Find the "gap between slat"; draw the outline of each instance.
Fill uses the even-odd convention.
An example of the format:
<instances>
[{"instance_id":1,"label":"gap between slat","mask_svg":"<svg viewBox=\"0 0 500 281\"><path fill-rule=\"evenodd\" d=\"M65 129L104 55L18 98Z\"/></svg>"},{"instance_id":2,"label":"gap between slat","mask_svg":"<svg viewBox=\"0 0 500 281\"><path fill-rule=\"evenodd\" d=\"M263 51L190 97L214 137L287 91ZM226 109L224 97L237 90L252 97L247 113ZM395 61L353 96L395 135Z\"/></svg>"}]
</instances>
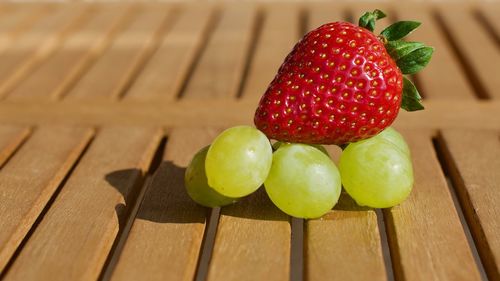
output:
<instances>
[{"instance_id":1,"label":"gap between slat","mask_svg":"<svg viewBox=\"0 0 500 281\"><path fill-rule=\"evenodd\" d=\"M299 10L299 19L298 38L302 38L309 30L309 26L310 10L305 9L301 7ZM290 46L290 50L292 47L294 46Z\"/></svg>"},{"instance_id":2,"label":"gap between slat","mask_svg":"<svg viewBox=\"0 0 500 281\"><path fill-rule=\"evenodd\" d=\"M145 194L151 182L153 175L161 164L166 145L168 141L166 137L163 137L159 144L157 149L154 154L152 161L146 174L139 178L136 184L138 190L133 193L130 199L126 202L128 211L123 222L120 222L119 231L105 263L98 279L99 281L110 280L119 258L127 239L136 217L137 213L142 202Z\"/></svg>"},{"instance_id":3,"label":"gap between slat","mask_svg":"<svg viewBox=\"0 0 500 281\"><path fill-rule=\"evenodd\" d=\"M410 75L411 79L410 80L412 81L417 88L419 93L423 100L424 99L426 98L425 87L422 86L421 78L420 77L417 72L417 74Z\"/></svg>"},{"instance_id":4,"label":"gap between slat","mask_svg":"<svg viewBox=\"0 0 500 281\"><path fill-rule=\"evenodd\" d=\"M442 171L444 176L445 176L447 185L449 189L454 205L458 215L466 237L475 262L480 274L482 280L488 280L485 269L483 265L473 238L471 234L470 226L469 225L465 218L463 209L464 207L459 201L457 195L456 189L456 185L451 179L449 172L449 165L452 165L446 159L445 155L447 150L446 145L442 138L442 137L439 133L438 136L432 138L432 141L437 158Z\"/></svg>"},{"instance_id":5,"label":"gap between slat","mask_svg":"<svg viewBox=\"0 0 500 281\"><path fill-rule=\"evenodd\" d=\"M475 19L480 23L490 36L492 38L493 38L498 48L499 46L500 48L500 34L496 32L495 28L494 27L485 15L479 10L474 9L476 10L473 10L474 18Z\"/></svg>"},{"instance_id":6,"label":"gap between slat","mask_svg":"<svg viewBox=\"0 0 500 281\"><path fill-rule=\"evenodd\" d=\"M400 250L398 246L397 237L395 228L395 224L392 216L390 213L390 209L384 209L383 211L385 228L385 232L387 240L389 252L391 263L391 273L393 276L394 280L404 280L403 267L401 263L401 259ZM385 261L385 250L384 252L384 263ZM388 275L389 277L389 270Z\"/></svg>"},{"instance_id":7,"label":"gap between slat","mask_svg":"<svg viewBox=\"0 0 500 281\"><path fill-rule=\"evenodd\" d=\"M247 55L245 59L245 64L240 81L240 84L237 92L236 99L240 99L242 96L246 85L247 79L259 41L261 40L262 31L264 24L266 20L266 14L262 7L259 7L255 16L256 16L255 22L253 28L251 35L250 45L248 49Z\"/></svg>"},{"instance_id":8,"label":"gap between slat","mask_svg":"<svg viewBox=\"0 0 500 281\"><path fill-rule=\"evenodd\" d=\"M153 36L152 42L150 42L149 46L144 46L144 50L140 56L139 60L132 68L126 81L122 86L122 87L114 98L116 100L121 100L126 94L141 73L144 68L148 62L153 56L159 48L163 38L171 29L179 18L178 13L181 12L179 7L174 7L168 14L166 20L165 19L161 22L160 27Z\"/></svg>"},{"instance_id":9,"label":"gap between slat","mask_svg":"<svg viewBox=\"0 0 500 281\"><path fill-rule=\"evenodd\" d=\"M71 91L88 71L99 59L102 55L110 46L112 42L128 20L130 20L132 12L132 6L130 6L119 15L112 25L111 29L107 33L106 37L99 44L95 45L89 44L86 51L82 56L83 58L79 64L81 64L77 72L72 75L65 77L58 86L56 92L52 91L48 97L54 101L60 101ZM60 48L64 46L64 42L58 47ZM80 30L73 34L74 35L82 31ZM50 61L49 57L46 61ZM74 68L71 72L75 72Z\"/></svg>"},{"instance_id":10,"label":"gap between slat","mask_svg":"<svg viewBox=\"0 0 500 281\"><path fill-rule=\"evenodd\" d=\"M354 12L351 12L353 11L347 9L343 11L343 20L344 20L351 23L356 24L357 24L355 17ZM360 14L359 16L361 16Z\"/></svg>"},{"instance_id":11,"label":"gap between slat","mask_svg":"<svg viewBox=\"0 0 500 281\"><path fill-rule=\"evenodd\" d=\"M451 34L451 31L444 20L438 10L429 10L432 16L437 24L437 29L445 40L450 46L462 69L470 84L474 90L474 93L478 99L487 100L491 99L485 87L481 83L479 78L466 58L463 52L460 48L458 44Z\"/></svg>"},{"instance_id":12,"label":"gap between slat","mask_svg":"<svg viewBox=\"0 0 500 281\"><path fill-rule=\"evenodd\" d=\"M204 281L207 279L210 262L212 255L220 216L221 208L219 207L215 207L217 208L207 209L207 218L208 216L207 224L202 242L197 266L194 281Z\"/></svg>"},{"instance_id":13,"label":"gap between slat","mask_svg":"<svg viewBox=\"0 0 500 281\"><path fill-rule=\"evenodd\" d=\"M304 281L304 243L305 239L304 228L305 220L300 218L290 217L291 231L291 240L290 263L290 281Z\"/></svg>"},{"instance_id":14,"label":"gap between slat","mask_svg":"<svg viewBox=\"0 0 500 281\"><path fill-rule=\"evenodd\" d=\"M207 47L211 37L219 24L222 18L222 12L220 7L213 8L212 14L209 20L208 25L205 32L202 37L201 43L195 54L191 64L188 69L177 94L176 95L176 99L178 100L183 98L184 94L189 83L192 79L195 70L198 66L201 58Z\"/></svg>"},{"instance_id":15,"label":"gap between slat","mask_svg":"<svg viewBox=\"0 0 500 281\"><path fill-rule=\"evenodd\" d=\"M29 127L25 128L26 132L20 137L22 139L20 140L15 140L18 142L14 144L15 146L15 148L11 150L9 155L3 160L3 163L0 163L0 168L1 170L23 146L31 136L33 133L34 129Z\"/></svg>"},{"instance_id":16,"label":"gap between slat","mask_svg":"<svg viewBox=\"0 0 500 281\"><path fill-rule=\"evenodd\" d=\"M384 214L383 209L374 209L377 217L377 222L379 231L379 235L381 240L382 253L387 274L387 281L393 281L395 280L394 276L394 272L390 247L390 245L388 242L388 238Z\"/></svg>"},{"instance_id":17,"label":"gap between slat","mask_svg":"<svg viewBox=\"0 0 500 281\"><path fill-rule=\"evenodd\" d=\"M32 235L36 230L38 226L43 219L50 208L58 196L60 192L65 185L68 180L71 176L85 154L93 142L98 131L94 131L94 132L85 146L78 157L72 165L63 179L51 196L33 224L20 243L16 250L13 254L2 272L0 272L0 281L4 278L13 264ZM26 137L24 142L30 138ZM34 130L30 133L33 134ZM21 147L19 145L18 149Z\"/></svg>"}]
</instances>

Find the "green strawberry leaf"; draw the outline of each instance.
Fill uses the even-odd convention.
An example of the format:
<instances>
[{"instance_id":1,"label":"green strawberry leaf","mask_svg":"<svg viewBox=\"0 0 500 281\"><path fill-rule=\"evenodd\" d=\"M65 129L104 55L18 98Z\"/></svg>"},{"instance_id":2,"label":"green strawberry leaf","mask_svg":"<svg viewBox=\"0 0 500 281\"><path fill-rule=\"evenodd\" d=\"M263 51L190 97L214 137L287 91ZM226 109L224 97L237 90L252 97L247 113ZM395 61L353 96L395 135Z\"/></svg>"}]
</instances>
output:
<instances>
[{"instance_id":1,"label":"green strawberry leaf","mask_svg":"<svg viewBox=\"0 0 500 281\"><path fill-rule=\"evenodd\" d=\"M396 61L412 52L426 46L422 43L418 42L408 42L400 40L395 40L397 41L390 41L385 44L385 47L391 57Z\"/></svg>"},{"instance_id":2,"label":"green strawberry leaf","mask_svg":"<svg viewBox=\"0 0 500 281\"><path fill-rule=\"evenodd\" d=\"M375 21L382 18L387 17L385 13L377 9L372 12L367 12L365 13L360 17L358 25L361 27L365 28L373 32L375 28Z\"/></svg>"},{"instance_id":3,"label":"green strawberry leaf","mask_svg":"<svg viewBox=\"0 0 500 281\"><path fill-rule=\"evenodd\" d=\"M413 74L419 71L425 67L429 62L431 58L434 51L434 48L426 46L427 47L422 47L415 50L407 54L396 61L397 66L400 68L403 74Z\"/></svg>"},{"instance_id":4,"label":"green strawberry leaf","mask_svg":"<svg viewBox=\"0 0 500 281\"><path fill-rule=\"evenodd\" d=\"M421 23L420 22L412 21L399 21L389 26L382 31L381 34L383 36L389 41L392 41L401 39L408 35L410 33L421 25Z\"/></svg>"},{"instance_id":5,"label":"green strawberry leaf","mask_svg":"<svg viewBox=\"0 0 500 281\"><path fill-rule=\"evenodd\" d=\"M403 89L401 107L402 108L407 111L415 111L424 109L424 106L420 103L421 99L421 97L418 91L413 83L405 77L403 77Z\"/></svg>"}]
</instances>

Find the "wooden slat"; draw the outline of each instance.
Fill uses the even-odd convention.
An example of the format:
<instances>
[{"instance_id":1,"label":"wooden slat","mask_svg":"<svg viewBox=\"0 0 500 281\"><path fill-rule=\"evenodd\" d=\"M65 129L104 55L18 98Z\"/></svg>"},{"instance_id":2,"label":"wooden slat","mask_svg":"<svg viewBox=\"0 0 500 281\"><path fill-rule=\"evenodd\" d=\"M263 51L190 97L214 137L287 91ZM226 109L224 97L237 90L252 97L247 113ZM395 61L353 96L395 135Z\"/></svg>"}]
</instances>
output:
<instances>
[{"instance_id":1,"label":"wooden slat","mask_svg":"<svg viewBox=\"0 0 500 281\"><path fill-rule=\"evenodd\" d=\"M239 3L237 4L227 4L221 15L202 55L190 79L184 94L184 99L229 99L234 98L237 94L241 84L241 79L243 75L252 38L254 26L257 18L256 9L254 5L249 3Z\"/></svg>"},{"instance_id":2,"label":"wooden slat","mask_svg":"<svg viewBox=\"0 0 500 281\"><path fill-rule=\"evenodd\" d=\"M343 191L335 208L320 219L306 221L305 252L305 264L306 280L387 280L388 276L385 268L380 235L377 219L377 215L373 209L359 206ZM332 159L337 163L341 153L339 147L327 147ZM356 270L353 265L362 265L362 270Z\"/></svg>"},{"instance_id":3,"label":"wooden slat","mask_svg":"<svg viewBox=\"0 0 500 281\"><path fill-rule=\"evenodd\" d=\"M52 127L38 129L18 153L17 152L0 173L0 272L2 271L48 202L90 139L92 131L87 129L79 128Z\"/></svg>"},{"instance_id":4,"label":"wooden slat","mask_svg":"<svg viewBox=\"0 0 500 281\"><path fill-rule=\"evenodd\" d=\"M186 193L183 182L185 169L196 152L203 147L209 144L216 135L216 131L207 129L176 129L171 134L168 141L162 163L156 172L146 193L122 253L112 276L112 280L163 280L167 277L172 280L193 280L203 237L208 210L196 204Z\"/></svg>"},{"instance_id":5,"label":"wooden slat","mask_svg":"<svg viewBox=\"0 0 500 281\"><path fill-rule=\"evenodd\" d=\"M160 130L138 128L119 127L101 130L46 214L5 276L5 280L32 280L36 279L59 280L94 280L98 277L119 230L119 225L127 213L127 203L134 198L136 185L145 169L147 169L160 139Z\"/></svg>"},{"instance_id":6,"label":"wooden slat","mask_svg":"<svg viewBox=\"0 0 500 281\"><path fill-rule=\"evenodd\" d=\"M300 28L300 11L298 5L282 4L275 4L265 6L264 17L260 33L255 50L250 66L247 78L245 82L245 88L242 95L244 99L249 99L256 102L264 93L277 72L281 64L286 56L291 50L299 38Z\"/></svg>"},{"instance_id":7,"label":"wooden slat","mask_svg":"<svg viewBox=\"0 0 500 281\"><path fill-rule=\"evenodd\" d=\"M289 217L274 206L267 196L263 188L256 193L232 206L222 208L207 280L289 280L290 264L290 239L291 233Z\"/></svg>"},{"instance_id":8,"label":"wooden slat","mask_svg":"<svg viewBox=\"0 0 500 281\"><path fill-rule=\"evenodd\" d=\"M28 128L1 125L0 128L0 168L2 167L12 154L26 138L29 135L30 131Z\"/></svg>"},{"instance_id":9,"label":"wooden slat","mask_svg":"<svg viewBox=\"0 0 500 281\"><path fill-rule=\"evenodd\" d=\"M460 200L469 225L470 226L486 271L490 280L500 280L500 223L498 219L500 215L500 141L498 131L456 130L447 129L443 131L441 140L445 151L445 157Z\"/></svg>"},{"instance_id":10,"label":"wooden slat","mask_svg":"<svg viewBox=\"0 0 500 281\"><path fill-rule=\"evenodd\" d=\"M23 6L19 7L12 12L10 12L6 15L0 16L0 53L10 47L21 34L30 28L43 16L53 8L52 5L31 5L27 6Z\"/></svg>"},{"instance_id":11,"label":"wooden slat","mask_svg":"<svg viewBox=\"0 0 500 281\"><path fill-rule=\"evenodd\" d=\"M470 67L469 75L481 85L485 92L479 94L488 96L496 99L500 98L500 79L498 79L498 65L500 65L500 53L495 45L495 41L491 37L486 30L473 15L470 9L457 5L451 6L440 6L439 13L446 28L455 42L468 67Z\"/></svg>"},{"instance_id":12,"label":"wooden slat","mask_svg":"<svg viewBox=\"0 0 500 281\"><path fill-rule=\"evenodd\" d=\"M91 62L92 58L98 54L104 49L108 42L108 38L124 19L128 6L124 5L115 6L115 5L101 7L93 14L90 20L72 33L62 45L60 49L46 60L41 66L37 68L24 79L21 84L12 91L7 97L8 100L40 100L57 99L67 90L88 66Z\"/></svg>"},{"instance_id":13,"label":"wooden slat","mask_svg":"<svg viewBox=\"0 0 500 281\"><path fill-rule=\"evenodd\" d=\"M170 103L118 103L114 102L44 103L26 103L4 102L0 103L0 122L17 125L52 124L116 125L160 125L180 127L185 126L193 127L206 126L217 126L222 127L253 123L253 116L256 106L254 102L205 100L193 100ZM426 101L424 111L414 112L401 111L394 125L406 128L485 128L496 129L500 128L500 101L472 101L466 103L452 100L440 101Z\"/></svg>"},{"instance_id":14,"label":"wooden slat","mask_svg":"<svg viewBox=\"0 0 500 281\"><path fill-rule=\"evenodd\" d=\"M29 74L29 71L54 52L61 42L62 39L73 29L83 22L88 15L89 10L87 5L79 4L65 5L45 17L39 22L29 31L25 33L22 37L18 39L15 45L3 52L0 58L2 62L0 65L0 98L6 95L25 75Z\"/></svg>"},{"instance_id":15,"label":"wooden slat","mask_svg":"<svg viewBox=\"0 0 500 281\"><path fill-rule=\"evenodd\" d=\"M426 131L415 131L404 133L412 152L415 178L415 185L409 198L398 206L384 210L388 232L388 238L391 248L391 254L396 279L406 280L480 280L479 272L474 260L444 176L434 150L430 133Z\"/></svg>"},{"instance_id":16,"label":"wooden slat","mask_svg":"<svg viewBox=\"0 0 500 281\"><path fill-rule=\"evenodd\" d=\"M103 99L112 100L116 100L121 94L141 65L147 57L156 46L158 37L164 29L167 17L170 11L170 6L160 5L150 5L141 9L133 18L128 20L125 29L118 35L109 48L90 69L79 82L74 89L72 89L66 99L73 100L98 100Z\"/></svg>"},{"instance_id":17,"label":"wooden slat","mask_svg":"<svg viewBox=\"0 0 500 281\"><path fill-rule=\"evenodd\" d=\"M6 13L11 12L14 10L15 10L15 6L10 3L6 2L4 2L0 4L0 16L4 16Z\"/></svg>"},{"instance_id":18,"label":"wooden slat","mask_svg":"<svg viewBox=\"0 0 500 281\"><path fill-rule=\"evenodd\" d=\"M306 31L310 31L322 25L330 22L341 21L347 21L347 11L343 5L335 4L327 3L329 4L322 3L318 3L320 4L310 5L308 10L307 25Z\"/></svg>"},{"instance_id":19,"label":"wooden slat","mask_svg":"<svg viewBox=\"0 0 500 281\"><path fill-rule=\"evenodd\" d=\"M399 20L416 20L421 22L422 24L416 31L409 36L407 40L412 41L419 41L435 48L435 52L429 65L422 71L418 73L419 87L426 99L440 99L444 100L451 99L469 100L475 98L474 92L457 58L453 52L452 46L446 41L441 29L437 28L436 18L433 18L431 10L420 5L397 5L397 16Z\"/></svg>"},{"instance_id":20,"label":"wooden slat","mask_svg":"<svg viewBox=\"0 0 500 281\"><path fill-rule=\"evenodd\" d=\"M387 274L385 269L377 220L377 216L374 210L360 208L347 194L343 193L334 210L325 215L319 220L307 220L306 239L306 262L306 280L387 280ZM363 269L356 270L353 265L359 265Z\"/></svg>"},{"instance_id":21,"label":"wooden slat","mask_svg":"<svg viewBox=\"0 0 500 281\"><path fill-rule=\"evenodd\" d=\"M165 36L156 52L149 60L127 93L124 99L128 101L157 101L155 100L169 101L174 100L182 87L192 65L194 64L196 57L205 38L213 16L213 7L197 3L196 6L189 6L183 9L177 20Z\"/></svg>"}]
</instances>

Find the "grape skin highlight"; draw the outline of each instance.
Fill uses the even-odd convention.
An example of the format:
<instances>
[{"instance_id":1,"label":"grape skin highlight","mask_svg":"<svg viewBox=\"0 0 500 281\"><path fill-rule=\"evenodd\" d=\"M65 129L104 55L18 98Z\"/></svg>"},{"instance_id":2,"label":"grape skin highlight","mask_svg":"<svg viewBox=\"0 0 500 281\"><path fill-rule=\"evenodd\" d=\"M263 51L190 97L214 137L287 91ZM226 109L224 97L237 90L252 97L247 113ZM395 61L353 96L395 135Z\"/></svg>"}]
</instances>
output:
<instances>
[{"instance_id":1,"label":"grape skin highlight","mask_svg":"<svg viewBox=\"0 0 500 281\"><path fill-rule=\"evenodd\" d=\"M409 195L412 189L414 181L412 163L409 155L405 153L394 144L383 139L374 137L369 139L354 143L349 144L342 154L339 163L339 168L343 185L348 194L361 206L367 206L375 208L387 208L397 205L406 199Z\"/></svg>"},{"instance_id":2,"label":"grape skin highlight","mask_svg":"<svg viewBox=\"0 0 500 281\"><path fill-rule=\"evenodd\" d=\"M233 197L243 197L255 191L262 185L268 174L271 166L272 158L272 150L270 142L264 134L255 128L247 126L238 126L226 130L219 135L214 141L210 147L207 154L205 164L208 181L209 186L224 196Z\"/></svg>"},{"instance_id":3,"label":"grape skin highlight","mask_svg":"<svg viewBox=\"0 0 500 281\"><path fill-rule=\"evenodd\" d=\"M377 135L372 138L380 138L390 142L403 151L405 154L410 155L410 150L402 135L393 128L392 127L388 127Z\"/></svg>"},{"instance_id":4,"label":"grape skin highlight","mask_svg":"<svg viewBox=\"0 0 500 281\"><path fill-rule=\"evenodd\" d=\"M272 165L269 175L264 184L267 194L275 205L284 212L292 216L303 218L316 218L320 217L332 209L338 200L340 195L341 187L340 175L337 168L330 158L318 149L309 145L299 144L282 144L274 154Z\"/></svg>"}]
</instances>

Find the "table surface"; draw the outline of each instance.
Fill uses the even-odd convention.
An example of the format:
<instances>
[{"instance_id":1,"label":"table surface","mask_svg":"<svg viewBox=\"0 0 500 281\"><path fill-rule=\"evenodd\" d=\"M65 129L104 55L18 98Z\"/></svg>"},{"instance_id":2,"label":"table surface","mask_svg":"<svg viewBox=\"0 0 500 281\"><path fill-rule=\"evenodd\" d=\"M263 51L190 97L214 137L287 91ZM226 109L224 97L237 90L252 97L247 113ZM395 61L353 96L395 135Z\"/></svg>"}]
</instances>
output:
<instances>
[{"instance_id":1,"label":"table surface","mask_svg":"<svg viewBox=\"0 0 500 281\"><path fill-rule=\"evenodd\" d=\"M500 280L500 23L500 3L453 4L412 3L327 4L306 4L281 2L256 4L104 3L0 4L0 280L397 280ZM211 209L200 207L189 199L183 187L184 169L195 152L210 142L222 128L239 124L251 124L256 104L290 48L306 31L328 21L356 19L362 12L377 7L391 15L378 23L379 28L396 19L419 19L424 25L410 37L436 47L435 57L426 70L413 77L423 94L426 111L411 113L401 112L395 125L404 135L411 148L416 180L410 199L393 208L380 210L359 207L344 193L336 207L319 220L292 219L274 207L262 190L229 207ZM327 147L335 161L341 152L335 147Z\"/></svg>"}]
</instances>

